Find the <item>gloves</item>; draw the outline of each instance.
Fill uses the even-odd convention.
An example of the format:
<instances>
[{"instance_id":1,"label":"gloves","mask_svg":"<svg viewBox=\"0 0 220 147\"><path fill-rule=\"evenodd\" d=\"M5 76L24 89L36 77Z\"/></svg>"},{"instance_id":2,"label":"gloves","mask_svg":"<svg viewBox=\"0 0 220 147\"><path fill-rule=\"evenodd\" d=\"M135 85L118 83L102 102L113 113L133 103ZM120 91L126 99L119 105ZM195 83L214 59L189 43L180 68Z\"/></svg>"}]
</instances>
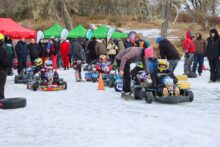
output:
<instances>
[{"instance_id":1,"label":"gloves","mask_svg":"<svg viewBox=\"0 0 220 147\"><path fill-rule=\"evenodd\" d=\"M187 51L185 54L185 58L189 58L189 53Z\"/></svg>"}]
</instances>

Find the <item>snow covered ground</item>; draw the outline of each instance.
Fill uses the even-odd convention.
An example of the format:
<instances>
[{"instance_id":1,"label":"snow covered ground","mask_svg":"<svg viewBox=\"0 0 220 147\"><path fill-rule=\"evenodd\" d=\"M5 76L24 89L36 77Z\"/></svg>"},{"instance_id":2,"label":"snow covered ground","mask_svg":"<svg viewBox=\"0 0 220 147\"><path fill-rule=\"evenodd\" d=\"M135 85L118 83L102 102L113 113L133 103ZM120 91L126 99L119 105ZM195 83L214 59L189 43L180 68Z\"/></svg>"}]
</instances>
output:
<instances>
[{"instance_id":1,"label":"snow covered ground","mask_svg":"<svg viewBox=\"0 0 220 147\"><path fill-rule=\"evenodd\" d=\"M34 92L26 89L26 85L15 85L13 81L13 77L8 77L6 88L6 96L9 97L19 96L27 98L27 107L23 109L9 110L0 110L0 147L219 147L220 143L220 87L218 83L208 84L209 75L209 71L204 71L203 76L196 79L190 79L195 96L195 100L191 103L187 103L171 105L157 103L147 104L143 101L126 101L120 98L120 93L116 93L113 89L108 88L104 91L97 91L97 83L86 83L88 82L77 83L74 81L73 70L65 71L59 70L60 74L68 83L68 90L55 92L41 92L43 91ZM181 62L178 66L177 73L182 75L183 63Z\"/></svg>"}]
</instances>

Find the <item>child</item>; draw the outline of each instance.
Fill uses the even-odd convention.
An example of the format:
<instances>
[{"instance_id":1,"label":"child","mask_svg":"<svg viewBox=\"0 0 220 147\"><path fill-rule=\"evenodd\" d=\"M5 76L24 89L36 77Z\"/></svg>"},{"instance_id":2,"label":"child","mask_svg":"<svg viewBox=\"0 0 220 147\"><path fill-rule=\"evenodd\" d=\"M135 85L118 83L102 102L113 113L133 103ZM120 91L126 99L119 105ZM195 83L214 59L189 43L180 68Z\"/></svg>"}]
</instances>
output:
<instances>
[{"instance_id":1,"label":"child","mask_svg":"<svg viewBox=\"0 0 220 147\"><path fill-rule=\"evenodd\" d=\"M163 59L159 59L158 62L158 68L156 72L156 87L159 95L163 96L167 96L171 93L169 92L173 92L175 96L179 96L180 94L180 90L179 88L175 86L178 80L177 79L174 75L169 69L169 62L167 60ZM171 83L165 83L168 82L165 80L169 79L169 81L167 81Z\"/></svg>"},{"instance_id":2,"label":"child","mask_svg":"<svg viewBox=\"0 0 220 147\"><path fill-rule=\"evenodd\" d=\"M110 73L111 69L112 71L112 67L110 63L110 62L107 61L107 59L106 55L100 55L100 57L98 63L96 65L96 70L100 73L106 73L106 74Z\"/></svg>"}]
</instances>

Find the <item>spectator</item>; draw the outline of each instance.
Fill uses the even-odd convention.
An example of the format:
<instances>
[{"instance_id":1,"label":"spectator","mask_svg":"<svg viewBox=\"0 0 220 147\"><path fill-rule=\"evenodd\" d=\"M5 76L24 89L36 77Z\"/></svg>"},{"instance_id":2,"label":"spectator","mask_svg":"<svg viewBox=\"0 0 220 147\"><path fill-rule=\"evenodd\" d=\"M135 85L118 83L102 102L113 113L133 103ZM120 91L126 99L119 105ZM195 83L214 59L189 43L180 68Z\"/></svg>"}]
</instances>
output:
<instances>
[{"instance_id":1,"label":"spectator","mask_svg":"<svg viewBox=\"0 0 220 147\"><path fill-rule=\"evenodd\" d=\"M192 39L193 37L193 33L189 31L187 32L186 33L186 37L183 42L183 48L185 52L185 56L184 69L184 74L187 75L191 74L192 70L192 66L191 68L193 60L194 59L195 47L194 43Z\"/></svg>"},{"instance_id":2,"label":"spectator","mask_svg":"<svg viewBox=\"0 0 220 147\"><path fill-rule=\"evenodd\" d=\"M98 39L97 38L97 42L95 46L96 56L97 57L99 57L101 55L107 55L107 52L106 45L103 39L102 40Z\"/></svg>"},{"instance_id":3,"label":"spectator","mask_svg":"<svg viewBox=\"0 0 220 147\"><path fill-rule=\"evenodd\" d=\"M5 44L7 47L8 59L9 59L8 63L9 61L9 67L7 71L7 74L10 75L8 76L13 75L13 69L12 71L13 65L13 60L15 57L14 49L13 46L12 41L9 35L5 35Z\"/></svg>"},{"instance_id":4,"label":"spectator","mask_svg":"<svg viewBox=\"0 0 220 147\"><path fill-rule=\"evenodd\" d=\"M118 46L114 43L112 39L110 39L107 46L107 50L109 58L111 62L112 63L113 63L118 49Z\"/></svg>"},{"instance_id":5,"label":"spectator","mask_svg":"<svg viewBox=\"0 0 220 147\"><path fill-rule=\"evenodd\" d=\"M206 40L203 39L201 33L196 33L195 36L196 37L194 41L195 46L196 50L196 51L194 55L194 59L193 68L192 70L195 74L196 72L197 66L199 63L198 72L199 76L201 76L202 72L202 69L204 61L205 52L206 44Z\"/></svg>"},{"instance_id":6,"label":"spectator","mask_svg":"<svg viewBox=\"0 0 220 147\"><path fill-rule=\"evenodd\" d=\"M124 43L125 49L130 47L134 47L134 45L130 38L127 38Z\"/></svg>"},{"instance_id":7,"label":"spectator","mask_svg":"<svg viewBox=\"0 0 220 147\"><path fill-rule=\"evenodd\" d=\"M35 39L31 39L31 41L29 45L28 44L28 49L31 61L32 66L34 66L34 60L39 57L39 53L40 49L38 45L35 41Z\"/></svg>"},{"instance_id":8,"label":"spectator","mask_svg":"<svg viewBox=\"0 0 220 147\"><path fill-rule=\"evenodd\" d=\"M57 49L55 43L56 43L54 39L53 38L49 40L47 44L47 48L46 46L47 51L49 54L49 56L53 63L53 67L56 71L57 67Z\"/></svg>"},{"instance_id":9,"label":"spectator","mask_svg":"<svg viewBox=\"0 0 220 147\"><path fill-rule=\"evenodd\" d=\"M169 63L169 70L172 72L170 73L174 73L174 71L176 67L177 66L180 59L179 55L176 48L174 46L170 41L161 37L158 37L156 40L157 47L159 48L160 53L160 57L163 59L167 59L167 60Z\"/></svg>"},{"instance_id":10,"label":"spectator","mask_svg":"<svg viewBox=\"0 0 220 147\"><path fill-rule=\"evenodd\" d=\"M216 82L220 82L220 37L217 30L215 29L211 29L210 32L210 37L206 40L208 41L206 50L206 54L209 62L210 70L210 80L209 82L211 83Z\"/></svg>"},{"instance_id":11,"label":"spectator","mask_svg":"<svg viewBox=\"0 0 220 147\"><path fill-rule=\"evenodd\" d=\"M69 40L66 40L62 41L62 42L60 46L60 52L61 58L62 56L64 70L69 69L69 59L70 49L70 45Z\"/></svg>"},{"instance_id":12,"label":"spectator","mask_svg":"<svg viewBox=\"0 0 220 147\"><path fill-rule=\"evenodd\" d=\"M89 43L87 47L88 52L88 56L87 63L90 63L98 58L96 54L95 45L96 47L96 38L92 38L92 39Z\"/></svg>"},{"instance_id":13,"label":"spectator","mask_svg":"<svg viewBox=\"0 0 220 147\"><path fill-rule=\"evenodd\" d=\"M18 66L17 71L19 75L25 67L26 69L26 65L28 53L27 42L26 44L25 38L22 38L21 40L17 42L15 49L16 49L17 58L18 62Z\"/></svg>"},{"instance_id":14,"label":"spectator","mask_svg":"<svg viewBox=\"0 0 220 147\"><path fill-rule=\"evenodd\" d=\"M4 89L6 81L7 75L7 68L9 68L9 63L8 54L6 50L7 49L5 45L4 44L4 38L3 34L0 33L0 99L4 99L5 97L4 93Z\"/></svg>"}]
</instances>

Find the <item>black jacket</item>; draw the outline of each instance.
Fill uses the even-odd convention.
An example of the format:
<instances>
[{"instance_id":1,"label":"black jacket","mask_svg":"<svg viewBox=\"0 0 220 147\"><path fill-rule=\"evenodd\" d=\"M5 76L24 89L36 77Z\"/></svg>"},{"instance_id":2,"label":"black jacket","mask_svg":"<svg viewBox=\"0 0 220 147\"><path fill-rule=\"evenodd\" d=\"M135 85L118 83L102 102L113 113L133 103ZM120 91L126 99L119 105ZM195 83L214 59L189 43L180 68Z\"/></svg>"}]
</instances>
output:
<instances>
[{"instance_id":1,"label":"black jacket","mask_svg":"<svg viewBox=\"0 0 220 147\"><path fill-rule=\"evenodd\" d=\"M2 43L4 42L0 42L0 70L8 71L7 70L8 67L9 69L9 60L8 57L9 59L8 54L6 50L6 46Z\"/></svg>"},{"instance_id":2,"label":"black jacket","mask_svg":"<svg viewBox=\"0 0 220 147\"><path fill-rule=\"evenodd\" d=\"M31 58L38 58L39 56L39 52L40 50L38 44L34 43L30 43L28 46L28 50Z\"/></svg>"},{"instance_id":3,"label":"black jacket","mask_svg":"<svg viewBox=\"0 0 220 147\"><path fill-rule=\"evenodd\" d=\"M86 62L90 62L89 63L96 59L97 59L96 50L95 51L96 42L97 41L93 40L89 42L87 47L88 53L88 61Z\"/></svg>"},{"instance_id":4,"label":"black jacket","mask_svg":"<svg viewBox=\"0 0 220 147\"><path fill-rule=\"evenodd\" d=\"M162 40L159 44L160 55L162 59L173 60L179 60L180 58L178 53L176 49L170 41L166 39Z\"/></svg>"},{"instance_id":5,"label":"black jacket","mask_svg":"<svg viewBox=\"0 0 220 147\"><path fill-rule=\"evenodd\" d=\"M207 42L206 54L207 58L212 60L214 59L218 59L218 58L220 55L220 37L216 38L218 39L214 39L210 37L207 39L208 44Z\"/></svg>"},{"instance_id":6,"label":"black jacket","mask_svg":"<svg viewBox=\"0 0 220 147\"><path fill-rule=\"evenodd\" d=\"M17 59L18 58L23 58L21 59L27 58L28 52L28 50L26 42L18 41L15 48L16 48Z\"/></svg>"},{"instance_id":7,"label":"black jacket","mask_svg":"<svg viewBox=\"0 0 220 147\"><path fill-rule=\"evenodd\" d=\"M127 41L127 39L124 43L125 49L128 48L135 46L134 45L131 41Z\"/></svg>"}]
</instances>

